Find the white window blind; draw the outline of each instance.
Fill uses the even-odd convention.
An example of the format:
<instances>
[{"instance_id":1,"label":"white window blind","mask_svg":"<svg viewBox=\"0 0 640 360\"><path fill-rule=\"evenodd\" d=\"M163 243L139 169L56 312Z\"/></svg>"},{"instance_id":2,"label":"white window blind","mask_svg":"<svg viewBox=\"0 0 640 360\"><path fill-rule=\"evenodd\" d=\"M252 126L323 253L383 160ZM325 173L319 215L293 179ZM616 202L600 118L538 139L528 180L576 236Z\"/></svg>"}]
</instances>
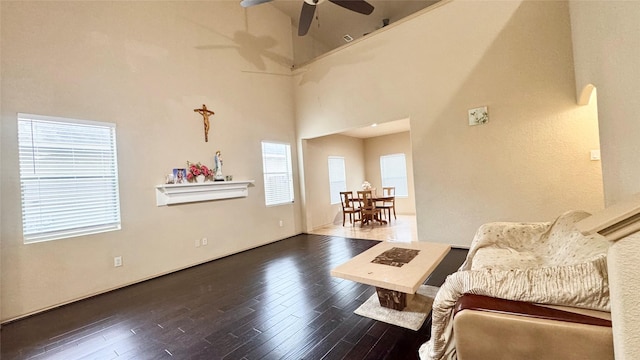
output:
<instances>
[{"instance_id":1,"label":"white window blind","mask_svg":"<svg viewBox=\"0 0 640 360\"><path fill-rule=\"evenodd\" d=\"M340 192L346 191L346 181L345 162L343 157L329 156L328 159L329 172L330 192L330 198L331 204L336 204L341 203Z\"/></svg>"},{"instance_id":2,"label":"white window blind","mask_svg":"<svg viewBox=\"0 0 640 360\"><path fill-rule=\"evenodd\" d=\"M24 243L29 243L84 235L121 229L118 181L115 124L23 114L18 114L18 136L23 228Z\"/></svg>"},{"instance_id":3,"label":"white window blind","mask_svg":"<svg viewBox=\"0 0 640 360\"><path fill-rule=\"evenodd\" d=\"M385 155L380 157L380 164L382 180L382 187L395 187L395 195L399 197L407 197L408 195L407 175L405 154L394 154L390 155Z\"/></svg>"},{"instance_id":4,"label":"white window blind","mask_svg":"<svg viewBox=\"0 0 640 360\"><path fill-rule=\"evenodd\" d=\"M264 175L265 197L266 206L292 203L294 200L291 154L290 144L266 142L262 142L263 171Z\"/></svg>"}]
</instances>

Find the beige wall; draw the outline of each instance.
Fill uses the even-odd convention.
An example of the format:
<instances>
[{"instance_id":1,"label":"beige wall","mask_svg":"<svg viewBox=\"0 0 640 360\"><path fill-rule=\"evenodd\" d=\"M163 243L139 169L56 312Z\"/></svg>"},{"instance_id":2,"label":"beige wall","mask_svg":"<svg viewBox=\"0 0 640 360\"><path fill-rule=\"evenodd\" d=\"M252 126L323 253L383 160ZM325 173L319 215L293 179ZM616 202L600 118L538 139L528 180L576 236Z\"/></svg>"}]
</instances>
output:
<instances>
[{"instance_id":1,"label":"beige wall","mask_svg":"<svg viewBox=\"0 0 640 360\"><path fill-rule=\"evenodd\" d=\"M347 185L347 190L358 190L364 180L365 174L364 147L362 139L339 135L332 135L306 140L305 161L305 172L307 195L307 208L310 218L310 230L332 223L342 225L341 204L330 205L329 177L328 172L328 156L344 156Z\"/></svg>"},{"instance_id":2,"label":"beige wall","mask_svg":"<svg viewBox=\"0 0 640 360\"><path fill-rule=\"evenodd\" d=\"M410 131L394 134L365 139L364 144L364 152L366 179L377 189L377 193L381 195L382 193L380 161L381 156L401 153L405 154L407 170L407 177L409 197L396 197L396 214L400 214L415 215L415 197L413 175L413 162Z\"/></svg>"},{"instance_id":3,"label":"beige wall","mask_svg":"<svg viewBox=\"0 0 640 360\"><path fill-rule=\"evenodd\" d=\"M640 153L640 89L637 84L640 74L640 1L571 1L571 18L577 89L579 93L588 83L597 86L600 136L602 149L604 189L607 206L640 192L640 162L636 159ZM609 272L612 280L610 285L615 354L617 359L637 359L640 352L640 329L637 325L640 320L640 309L637 305L640 292L640 277L637 270L637 265L640 254L640 237L637 233L611 245L608 260Z\"/></svg>"},{"instance_id":4,"label":"beige wall","mask_svg":"<svg viewBox=\"0 0 640 360\"><path fill-rule=\"evenodd\" d=\"M2 319L7 320L49 307L287 237L301 232L299 204L266 208L264 202L260 140L272 140L291 143L295 150L295 128L289 61L273 62L270 58L290 59L292 55L290 20L271 7L253 7L246 11L235 2L53 2L2 1L1 6L1 98L2 224L1 235ZM19 180L17 170L16 116L17 112L116 122L123 230L95 235L26 245L22 241ZM247 198L165 207L156 207L154 188L172 168L184 166L187 160L212 164L214 152L219 149L223 152L225 174L233 174L235 179L256 179ZM208 143L204 143L201 117L192 110L204 104L217 113L212 117ZM193 241L208 236L209 245L196 248ZM123 256L124 267L112 267L114 256ZM263 44L272 42L276 45L265 50Z\"/></svg>"},{"instance_id":5,"label":"beige wall","mask_svg":"<svg viewBox=\"0 0 640 360\"><path fill-rule=\"evenodd\" d=\"M628 195L640 192L640 164L637 160L637 156L640 152L640 144L638 140L640 132L640 108L638 82L640 71L638 64L640 57L640 4L635 1L571 1L571 15L574 32L573 43L575 62L576 86L578 93L589 84L595 85L598 93L598 108L600 116L600 136L602 147L603 173L606 203L612 204L623 199Z\"/></svg>"},{"instance_id":6,"label":"beige wall","mask_svg":"<svg viewBox=\"0 0 640 360\"><path fill-rule=\"evenodd\" d=\"M418 229L420 238L461 246L468 246L478 226L486 221L507 220L549 220L570 209L598 210L603 207L601 163L589 161L589 150L599 148L595 106L576 106L568 4L564 2L514 1L450 1L431 9L398 26L389 26L374 36L317 60L294 73L298 137L309 138L388 119L410 118ZM482 105L489 106L490 122L482 126L468 127L467 110Z\"/></svg>"}]
</instances>

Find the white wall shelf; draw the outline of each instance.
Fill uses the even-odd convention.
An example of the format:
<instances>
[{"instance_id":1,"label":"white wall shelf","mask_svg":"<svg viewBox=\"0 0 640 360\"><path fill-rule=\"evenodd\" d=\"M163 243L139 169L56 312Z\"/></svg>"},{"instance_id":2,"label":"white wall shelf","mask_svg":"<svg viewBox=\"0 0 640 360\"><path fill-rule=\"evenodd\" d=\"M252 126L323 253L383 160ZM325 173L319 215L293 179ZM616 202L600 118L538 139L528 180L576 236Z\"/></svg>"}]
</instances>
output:
<instances>
[{"instance_id":1,"label":"white wall shelf","mask_svg":"<svg viewBox=\"0 0 640 360\"><path fill-rule=\"evenodd\" d=\"M248 196L248 189L249 185L254 183L254 180L240 180L236 181L215 181L200 183L172 184L156 185L156 196L157 206L162 206L186 203L246 197Z\"/></svg>"}]
</instances>

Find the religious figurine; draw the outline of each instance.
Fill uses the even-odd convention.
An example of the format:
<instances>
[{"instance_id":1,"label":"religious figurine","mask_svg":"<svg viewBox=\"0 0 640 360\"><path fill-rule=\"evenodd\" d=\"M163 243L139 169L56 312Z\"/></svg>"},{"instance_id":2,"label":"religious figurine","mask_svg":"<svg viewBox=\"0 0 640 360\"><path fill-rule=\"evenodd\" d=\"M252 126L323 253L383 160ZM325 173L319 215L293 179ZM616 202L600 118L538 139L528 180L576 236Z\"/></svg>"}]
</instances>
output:
<instances>
[{"instance_id":1,"label":"religious figurine","mask_svg":"<svg viewBox=\"0 0 640 360\"><path fill-rule=\"evenodd\" d=\"M186 183L186 169L174 169L174 183L179 184Z\"/></svg>"},{"instance_id":2,"label":"religious figurine","mask_svg":"<svg viewBox=\"0 0 640 360\"><path fill-rule=\"evenodd\" d=\"M224 177L222 173L222 167L223 163L220 150L219 150L215 152L214 163L214 180L217 181L223 181Z\"/></svg>"},{"instance_id":3,"label":"religious figurine","mask_svg":"<svg viewBox=\"0 0 640 360\"><path fill-rule=\"evenodd\" d=\"M201 109L194 109L194 112L196 112L200 113L203 117L204 126L205 138L205 142L208 142L208 134L210 126L209 117L209 116L214 115L213 111L208 110L205 104L204 103Z\"/></svg>"}]
</instances>

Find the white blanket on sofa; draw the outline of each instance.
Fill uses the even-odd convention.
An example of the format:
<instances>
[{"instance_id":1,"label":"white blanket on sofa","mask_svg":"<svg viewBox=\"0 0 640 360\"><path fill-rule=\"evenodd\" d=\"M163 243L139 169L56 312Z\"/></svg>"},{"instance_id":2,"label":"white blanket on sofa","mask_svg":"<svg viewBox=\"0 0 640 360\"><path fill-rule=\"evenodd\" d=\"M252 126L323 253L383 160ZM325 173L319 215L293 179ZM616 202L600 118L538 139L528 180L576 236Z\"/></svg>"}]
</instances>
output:
<instances>
[{"instance_id":1,"label":"white blanket on sofa","mask_svg":"<svg viewBox=\"0 0 640 360\"><path fill-rule=\"evenodd\" d=\"M421 360L457 359L451 323L454 306L459 297L466 293L485 295L500 298L538 303L571 306L606 311L610 311L606 258L609 243L600 236L582 236L573 225L591 214L580 211L571 211L560 216L552 223L491 223L481 226L474 237L466 261L457 272L449 276L437 294L433 304L431 339L420 347L419 353Z\"/></svg>"}]
</instances>

